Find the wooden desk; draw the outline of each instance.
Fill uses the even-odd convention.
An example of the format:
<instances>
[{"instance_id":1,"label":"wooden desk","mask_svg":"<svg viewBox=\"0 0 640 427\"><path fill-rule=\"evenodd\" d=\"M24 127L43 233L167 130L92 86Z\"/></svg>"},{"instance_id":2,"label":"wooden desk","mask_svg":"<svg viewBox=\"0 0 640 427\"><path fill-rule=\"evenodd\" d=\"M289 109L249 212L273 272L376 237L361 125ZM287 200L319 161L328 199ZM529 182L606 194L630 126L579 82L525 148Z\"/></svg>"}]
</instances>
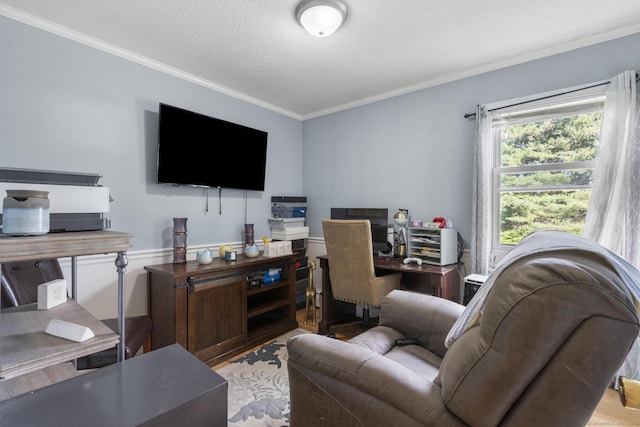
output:
<instances>
[{"instance_id":1,"label":"wooden desk","mask_svg":"<svg viewBox=\"0 0 640 427\"><path fill-rule=\"evenodd\" d=\"M423 263L420 267L416 263L404 264L401 258L392 258L388 260L382 257L374 257L375 270L383 275L385 271L399 272L403 273L402 283L407 289L429 294L461 303L460 296L460 278L456 265L446 266L436 266ZM331 290L330 269L327 254L318 257L322 271L321 321L319 323L319 332L328 331L335 317L335 312L333 295Z\"/></svg>"},{"instance_id":2,"label":"wooden desk","mask_svg":"<svg viewBox=\"0 0 640 427\"><path fill-rule=\"evenodd\" d=\"M460 303L460 277L457 270L456 265L444 266L436 266L423 263L420 267L416 263L404 264L401 258L393 258L387 261L385 257L375 257L374 262L376 270L380 272L389 271L398 271L403 273L402 282L408 289L421 292L426 293Z\"/></svg>"}]
</instances>

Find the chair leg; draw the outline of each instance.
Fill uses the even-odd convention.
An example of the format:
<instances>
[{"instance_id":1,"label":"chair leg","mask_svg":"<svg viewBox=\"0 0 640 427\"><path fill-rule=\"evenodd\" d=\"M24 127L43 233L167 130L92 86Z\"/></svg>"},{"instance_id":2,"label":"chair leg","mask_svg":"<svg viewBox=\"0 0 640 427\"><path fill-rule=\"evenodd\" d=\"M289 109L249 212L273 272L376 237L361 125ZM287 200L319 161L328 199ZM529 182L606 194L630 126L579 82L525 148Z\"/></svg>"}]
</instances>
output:
<instances>
[{"instance_id":1,"label":"chair leg","mask_svg":"<svg viewBox=\"0 0 640 427\"><path fill-rule=\"evenodd\" d=\"M356 327L360 332L364 332L372 326L370 323L370 311L368 307L363 307L362 316L362 320L357 319L352 321L348 323L335 324L330 326L327 336L335 339L336 331L345 330L351 330Z\"/></svg>"},{"instance_id":2,"label":"chair leg","mask_svg":"<svg viewBox=\"0 0 640 427\"><path fill-rule=\"evenodd\" d=\"M363 310L363 330L368 330L370 312L368 307L364 307Z\"/></svg>"},{"instance_id":3,"label":"chair leg","mask_svg":"<svg viewBox=\"0 0 640 427\"><path fill-rule=\"evenodd\" d=\"M151 351L151 335L149 334L143 344L143 353L147 353Z\"/></svg>"}]
</instances>

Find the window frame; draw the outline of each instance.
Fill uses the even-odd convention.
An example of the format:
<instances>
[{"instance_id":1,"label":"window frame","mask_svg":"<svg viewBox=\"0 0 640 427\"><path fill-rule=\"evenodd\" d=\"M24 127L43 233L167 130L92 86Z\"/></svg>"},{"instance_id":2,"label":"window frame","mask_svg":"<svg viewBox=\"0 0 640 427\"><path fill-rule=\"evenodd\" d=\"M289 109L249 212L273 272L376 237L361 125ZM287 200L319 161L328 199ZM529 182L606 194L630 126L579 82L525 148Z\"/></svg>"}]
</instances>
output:
<instances>
[{"instance_id":1,"label":"window frame","mask_svg":"<svg viewBox=\"0 0 640 427\"><path fill-rule=\"evenodd\" d=\"M566 170L590 168L595 168L596 163L595 159L557 164L530 165L501 167L501 129L505 126L527 123L534 121L545 120L579 114L584 114L597 111L603 111L604 101L604 95L609 81L592 84L539 95L487 105L491 122L489 152L488 157L490 164L487 172L490 180L489 211L490 249L489 268L493 269L497 263L515 245L500 243L500 198L504 191L501 187L501 177L504 173L515 172L533 172L555 170ZM520 188L528 191L585 189L593 186L566 184L565 185L533 186ZM499 120L507 122L499 125L494 124ZM517 190L518 186L511 189Z\"/></svg>"}]
</instances>

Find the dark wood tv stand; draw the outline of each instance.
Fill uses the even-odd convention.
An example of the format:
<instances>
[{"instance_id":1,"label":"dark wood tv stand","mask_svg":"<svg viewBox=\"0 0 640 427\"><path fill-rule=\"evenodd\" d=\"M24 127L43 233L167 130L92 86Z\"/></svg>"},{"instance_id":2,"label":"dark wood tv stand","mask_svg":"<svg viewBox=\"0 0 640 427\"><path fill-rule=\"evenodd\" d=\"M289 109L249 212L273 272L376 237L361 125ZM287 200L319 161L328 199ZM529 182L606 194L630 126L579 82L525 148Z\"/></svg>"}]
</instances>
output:
<instances>
[{"instance_id":1,"label":"dark wood tv stand","mask_svg":"<svg viewBox=\"0 0 640 427\"><path fill-rule=\"evenodd\" d=\"M177 342L211 367L229 358L297 327L295 308L295 254L266 258L262 256L250 258L240 255L236 261L227 261L216 257L210 265L200 265L195 261L179 264L165 264L146 266L149 291L149 308L153 323L151 338L152 351ZM248 289L249 281L260 273L273 268L281 269L281 277L279 281Z\"/></svg>"}]
</instances>

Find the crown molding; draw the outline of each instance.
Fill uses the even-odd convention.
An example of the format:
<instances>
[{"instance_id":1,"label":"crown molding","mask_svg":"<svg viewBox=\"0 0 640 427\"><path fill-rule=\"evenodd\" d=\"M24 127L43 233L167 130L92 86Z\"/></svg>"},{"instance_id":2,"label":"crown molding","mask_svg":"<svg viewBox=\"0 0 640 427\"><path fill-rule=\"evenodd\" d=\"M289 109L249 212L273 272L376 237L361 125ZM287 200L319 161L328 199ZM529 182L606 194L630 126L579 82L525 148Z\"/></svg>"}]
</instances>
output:
<instances>
[{"instance_id":1,"label":"crown molding","mask_svg":"<svg viewBox=\"0 0 640 427\"><path fill-rule=\"evenodd\" d=\"M0 15L82 44L161 72L190 82L206 88L237 99L297 120L302 121L302 115L290 111L207 80L157 61L129 51L97 39L43 19L4 5L0 5Z\"/></svg>"}]
</instances>

